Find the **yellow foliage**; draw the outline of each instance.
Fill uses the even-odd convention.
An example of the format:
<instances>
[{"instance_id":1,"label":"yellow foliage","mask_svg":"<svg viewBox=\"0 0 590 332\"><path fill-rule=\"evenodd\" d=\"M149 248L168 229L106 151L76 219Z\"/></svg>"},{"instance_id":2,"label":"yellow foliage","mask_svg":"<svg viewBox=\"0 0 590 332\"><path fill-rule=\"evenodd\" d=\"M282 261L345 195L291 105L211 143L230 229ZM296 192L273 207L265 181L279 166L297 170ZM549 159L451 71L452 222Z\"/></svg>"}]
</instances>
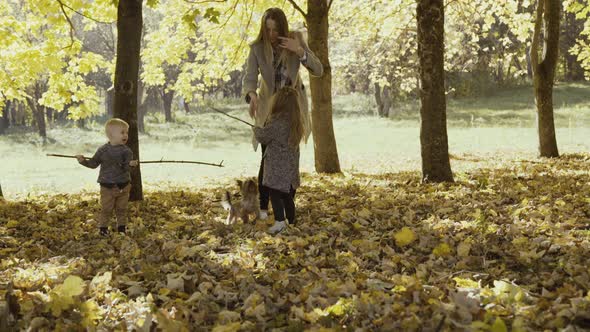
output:
<instances>
[{"instance_id":1,"label":"yellow foliage","mask_svg":"<svg viewBox=\"0 0 590 332\"><path fill-rule=\"evenodd\" d=\"M437 247L433 249L432 253L436 256L443 257L447 256L451 254L451 249L447 243L440 243Z\"/></svg>"},{"instance_id":2,"label":"yellow foliage","mask_svg":"<svg viewBox=\"0 0 590 332\"><path fill-rule=\"evenodd\" d=\"M241 324L240 322L233 322L235 323L231 323L224 325L218 325L214 327L212 331L215 332L236 332L240 330Z\"/></svg>"},{"instance_id":3,"label":"yellow foliage","mask_svg":"<svg viewBox=\"0 0 590 332\"><path fill-rule=\"evenodd\" d=\"M453 279L456 283L457 287L464 288L480 288L480 287L479 283L473 280L460 278L458 277L454 277Z\"/></svg>"},{"instance_id":4,"label":"yellow foliage","mask_svg":"<svg viewBox=\"0 0 590 332\"><path fill-rule=\"evenodd\" d=\"M504 170L484 170L462 174L454 185L416 184L417 173L333 176L305 175L298 202L316 202L312 210L303 204L300 222L277 236L267 235L265 223L226 225L216 221L224 216L216 200L227 189L223 187L146 192L146 201L131 209L130 234L100 238L89 219L99 202L95 193L37 196L0 204L0 246L2 278L13 281L13 292L0 288L0 296L18 300L23 327L33 323L63 330L116 330L123 321L130 330L189 331L198 318L203 329L220 331L255 330L259 325L286 330L317 330L327 324L379 331L389 326L432 329L486 331L557 329L569 325L574 314L586 308L590 295L582 285L587 281L588 233L584 221L590 164L584 155L568 156L532 165L522 163ZM528 201L517 221L512 221L512 213L526 197ZM476 181L487 177L489 190L482 191ZM370 224L356 211L370 210ZM396 183L398 195L381 195L391 191L391 183ZM554 197L563 197L565 206L553 205ZM544 263L523 265L522 257ZM499 204L508 194L514 204ZM514 184L519 181L528 185L525 192ZM552 177L555 186L546 186L546 177ZM422 210L433 214L425 218ZM492 225L496 232L485 231ZM528 174L520 181L519 174ZM482 212L474 216L477 207Z\"/></svg>"},{"instance_id":5,"label":"yellow foliage","mask_svg":"<svg viewBox=\"0 0 590 332\"><path fill-rule=\"evenodd\" d=\"M471 241L466 240L468 241L462 241L457 247L457 253L459 257L466 257L468 256L472 246Z\"/></svg>"},{"instance_id":6,"label":"yellow foliage","mask_svg":"<svg viewBox=\"0 0 590 332\"><path fill-rule=\"evenodd\" d=\"M55 287L50 293L50 303L48 304L49 308L54 316L60 316L62 311L69 309L76 301L76 297L82 294L84 290L85 286L85 282L81 278L77 276L69 275L63 283Z\"/></svg>"},{"instance_id":7,"label":"yellow foliage","mask_svg":"<svg viewBox=\"0 0 590 332\"><path fill-rule=\"evenodd\" d=\"M506 325L503 320L499 317L498 316L490 328L490 332L508 332L507 326Z\"/></svg>"},{"instance_id":8,"label":"yellow foliage","mask_svg":"<svg viewBox=\"0 0 590 332\"><path fill-rule=\"evenodd\" d=\"M411 229L407 227L403 227L402 229L394 234L395 241L397 246L402 247L406 246L413 242L416 238L415 234Z\"/></svg>"},{"instance_id":9,"label":"yellow foliage","mask_svg":"<svg viewBox=\"0 0 590 332\"><path fill-rule=\"evenodd\" d=\"M102 311L98 305L94 300L90 300L83 302L80 306L80 311L83 318L81 322L84 327L88 328L92 327L96 325L96 321L102 318Z\"/></svg>"}]
</instances>

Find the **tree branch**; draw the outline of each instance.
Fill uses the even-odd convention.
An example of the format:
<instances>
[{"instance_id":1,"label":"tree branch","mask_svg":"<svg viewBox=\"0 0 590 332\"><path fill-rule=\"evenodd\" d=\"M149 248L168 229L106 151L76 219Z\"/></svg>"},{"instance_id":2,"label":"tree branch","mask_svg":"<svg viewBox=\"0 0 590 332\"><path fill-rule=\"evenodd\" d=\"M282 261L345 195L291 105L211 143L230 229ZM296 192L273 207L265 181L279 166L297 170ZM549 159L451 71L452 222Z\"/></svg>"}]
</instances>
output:
<instances>
[{"instance_id":1,"label":"tree branch","mask_svg":"<svg viewBox=\"0 0 590 332\"><path fill-rule=\"evenodd\" d=\"M75 29L72 22L71 21L65 10L65 5L60 1L62 0L57 0L60 6L60 8L62 12L70 26L70 32L71 44L67 47L65 48L71 48L74 43L74 33Z\"/></svg>"},{"instance_id":2,"label":"tree branch","mask_svg":"<svg viewBox=\"0 0 590 332\"><path fill-rule=\"evenodd\" d=\"M140 161L140 164L145 164L166 163L178 163L197 164L206 165L220 167L224 167L223 164L223 159L219 164L204 162L197 161L171 160L156 160L152 161Z\"/></svg>"},{"instance_id":3,"label":"tree branch","mask_svg":"<svg viewBox=\"0 0 590 332\"><path fill-rule=\"evenodd\" d=\"M196 161L174 160L166 160L160 159L162 160L144 161L140 161L140 164L145 164L166 163L178 163L197 164L214 166L219 167L223 167L223 160L219 163L218 164L205 162ZM53 154L46 154L46 156L54 157L69 158L73 158L71 159L78 158L74 155L54 154ZM83 156L84 159L92 159L89 157Z\"/></svg>"},{"instance_id":4,"label":"tree branch","mask_svg":"<svg viewBox=\"0 0 590 332\"><path fill-rule=\"evenodd\" d=\"M368 1L364 7L358 6L355 7L353 12L345 18L341 20L338 20L337 24L334 24L334 29L338 29L338 27L343 27L348 34L350 29L346 28L350 25L350 21L354 18L360 13L366 11L373 4ZM394 16L401 13L405 9L412 5L411 1L407 6L400 6L394 10L391 10L387 15L382 17L377 25L381 23L386 19ZM412 17L407 24L415 24L416 20L416 10L412 10ZM406 30L417 31L417 28L408 29L408 25L403 28L397 28L400 30ZM330 30L333 31L340 32L340 30ZM337 20L337 18L334 19Z\"/></svg>"},{"instance_id":5,"label":"tree branch","mask_svg":"<svg viewBox=\"0 0 590 332\"><path fill-rule=\"evenodd\" d=\"M236 120L248 125L251 127L254 127L254 125L248 122L241 119L228 114L227 113L220 110L214 107L209 106L209 108L215 111L216 112L220 113L229 117Z\"/></svg>"},{"instance_id":6,"label":"tree branch","mask_svg":"<svg viewBox=\"0 0 590 332\"><path fill-rule=\"evenodd\" d=\"M329 0L327 12L329 12L333 2L333 0Z\"/></svg>"},{"instance_id":7,"label":"tree branch","mask_svg":"<svg viewBox=\"0 0 590 332\"><path fill-rule=\"evenodd\" d=\"M236 0L231 7L224 12L223 16L227 17L223 23L216 26L208 30L204 31L204 34L207 34L213 31L221 31L229 22L235 13L240 0ZM246 39L242 38L239 45L236 50L232 59L229 63L231 65L237 58L240 53L238 51L242 46ZM250 15L248 21L244 30L245 31L247 30L251 22L253 13L253 9L250 12ZM218 43L223 34L222 33L218 33L216 38L215 43ZM224 66L224 70L220 76L224 76L228 70L228 66ZM253 0L253 4L252 9L255 4L255 0ZM245 1L245 7L247 7L247 3Z\"/></svg>"},{"instance_id":8,"label":"tree branch","mask_svg":"<svg viewBox=\"0 0 590 332\"><path fill-rule=\"evenodd\" d=\"M116 22L117 21L107 22L98 20L91 17L85 14L74 9L68 5L64 3L60 0L56 0L60 5L62 7L62 11L66 17L67 19L67 15L66 15L63 7L67 8L75 13L93 21L98 23L105 24L111 24ZM68 20L69 22L69 17Z\"/></svg>"},{"instance_id":9,"label":"tree branch","mask_svg":"<svg viewBox=\"0 0 590 332\"><path fill-rule=\"evenodd\" d=\"M238 55L240 54L238 50L240 50L245 42L245 38L240 38L240 42L232 59L229 63L230 65L234 63L237 59ZM248 29L250 25L251 24L255 6L255 0L253 0L252 7L252 9L249 14L248 20L245 27L244 26L244 31L248 31ZM226 74L228 70L228 66L226 66L220 76L222 77Z\"/></svg>"},{"instance_id":10,"label":"tree branch","mask_svg":"<svg viewBox=\"0 0 590 332\"><path fill-rule=\"evenodd\" d=\"M296 10L300 12L302 14L304 18L307 18L307 13L304 12L297 4L294 0L288 0Z\"/></svg>"},{"instance_id":11,"label":"tree branch","mask_svg":"<svg viewBox=\"0 0 590 332\"><path fill-rule=\"evenodd\" d=\"M444 4L445 11L447 6L452 4L454 2L459 2L459 0L449 0L448 2Z\"/></svg>"},{"instance_id":12,"label":"tree branch","mask_svg":"<svg viewBox=\"0 0 590 332\"><path fill-rule=\"evenodd\" d=\"M98 33L102 38L102 42L103 44L113 55L116 54L115 46L114 45L110 43L109 36L105 35L107 34L103 32L102 29L98 29ZM111 38L112 36L112 28L111 30Z\"/></svg>"},{"instance_id":13,"label":"tree branch","mask_svg":"<svg viewBox=\"0 0 590 332\"><path fill-rule=\"evenodd\" d=\"M225 21L222 23L209 30L204 31L204 33L208 33L212 31L218 30L220 31L227 25L229 21L233 16L236 10L239 0L236 0L232 6L222 14L227 17ZM217 39L217 41L221 38L222 34L220 33L219 32ZM228 17L227 15L231 10L231 13Z\"/></svg>"},{"instance_id":14,"label":"tree branch","mask_svg":"<svg viewBox=\"0 0 590 332\"><path fill-rule=\"evenodd\" d=\"M193 4L197 4L212 3L220 3L227 2L227 0L204 0L198 1L184 0L185 2Z\"/></svg>"}]
</instances>

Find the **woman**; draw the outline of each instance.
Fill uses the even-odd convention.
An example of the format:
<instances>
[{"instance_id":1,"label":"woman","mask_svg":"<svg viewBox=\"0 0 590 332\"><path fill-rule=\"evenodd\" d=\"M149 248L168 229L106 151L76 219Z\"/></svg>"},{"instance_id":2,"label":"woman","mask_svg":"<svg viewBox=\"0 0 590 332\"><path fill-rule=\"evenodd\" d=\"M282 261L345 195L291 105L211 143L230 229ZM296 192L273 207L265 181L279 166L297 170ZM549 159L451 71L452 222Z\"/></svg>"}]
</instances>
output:
<instances>
[{"instance_id":1,"label":"woman","mask_svg":"<svg viewBox=\"0 0 590 332\"><path fill-rule=\"evenodd\" d=\"M246 71L242 84L243 93L250 106L250 116L254 117L256 126L263 126L269 115L270 97L282 87L291 86L299 92L298 97L302 114L304 133L303 139L306 143L311 131L311 126L306 93L298 70L302 64L313 76L321 76L323 72L323 67L320 61L306 45L300 32L290 32L285 14L280 8L269 8L263 15L259 34L255 41L250 45L250 50L246 65ZM260 219L266 219L268 215L269 191L262 184L264 162L261 161L258 178L260 202ZM252 141L255 151L258 144L254 136ZM262 144L262 158L264 158L266 146ZM259 73L262 79L258 80Z\"/></svg>"}]
</instances>

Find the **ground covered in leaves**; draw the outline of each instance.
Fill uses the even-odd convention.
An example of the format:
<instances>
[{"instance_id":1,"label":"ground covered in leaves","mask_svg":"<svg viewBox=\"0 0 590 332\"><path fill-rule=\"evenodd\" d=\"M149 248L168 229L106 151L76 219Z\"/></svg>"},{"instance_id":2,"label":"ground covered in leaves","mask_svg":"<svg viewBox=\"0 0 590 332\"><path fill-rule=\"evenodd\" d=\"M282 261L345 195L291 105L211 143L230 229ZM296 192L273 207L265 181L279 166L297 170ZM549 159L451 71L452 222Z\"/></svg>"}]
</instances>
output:
<instances>
[{"instance_id":1,"label":"ground covered in leaves","mask_svg":"<svg viewBox=\"0 0 590 332\"><path fill-rule=\"evenodd\" d=\"M97 194L30 197L23 201L0 203L0 294L20 330L128 330L149 331L157 327L165 331L253 331L277 329L281 331L320 330L413 330L436 331L478 330L486 331L579 330L590 329L590 174L590 155L576 154L553 160L513 161L501 167L456 174L455 184L421 184L418 172L376 175L348 174L341 176L306 175L297 196L299 224L274 237L264 233L268 223L224 225L225 214L218 201L224 188L203 191L185 190L147 193L145 201L131 206L128 236L99 237L93 217L98 210Z\"/></svg>"}]
</instances>

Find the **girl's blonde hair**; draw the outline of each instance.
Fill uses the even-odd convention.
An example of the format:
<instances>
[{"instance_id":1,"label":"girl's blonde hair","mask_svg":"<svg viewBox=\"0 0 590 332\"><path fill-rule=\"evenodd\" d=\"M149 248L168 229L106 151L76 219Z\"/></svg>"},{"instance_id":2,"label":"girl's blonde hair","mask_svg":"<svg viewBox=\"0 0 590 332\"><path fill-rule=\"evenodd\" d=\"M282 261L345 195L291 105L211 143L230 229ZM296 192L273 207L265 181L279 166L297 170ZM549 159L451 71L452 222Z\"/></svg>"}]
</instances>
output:
<instances>
[{"instance_id":1,"label":"girl's blonde hair","mask_svg":"<svg viewBox=\"0 0 590 332\"><path fill-rule=\"evenodd\" d=\"M304 135L303 120L301 112L301 107L299 103L298 92L297 90L291 87L283 87L274 94L271 101L270 112L270 119L271 121L280 116L289 116L290 130L288 142L289 145L294 148L298 147Z\"/></svg>"},{"instance_id":2,"label":"girl's blonde hair","mask_svg":"<svg viewBox=\"0 0 590 332\"><path fill-rule=\"evenodd\" d=\"M127 129L129 129L129 124L125 121L119 118L110 118L105 124L105 131L108 136L110 134L109 129L113 127L119 127Z\"/></svg>"},{"instance_id":3,"label":"girl's blonde hair","mask_svg":"<svg viewBox=\"0 0 590 332\"><path fill-rule=\"evenodd\" d=\"M260 28L259 33L254 43L262 42L264 47L264 55L267 63L273 63L273 52L270 37L266 28L266 21L270 19L274 20L276 24L278 32L280 37L290 37L289 28L287 19L285 13L279 8L274 7L272 8L268 8L264 13L261 20L261 24ZM280 53L281 52L278 63L286 63L287 52L285 49L281 49Z\"/></svg>"}]
</instances>

